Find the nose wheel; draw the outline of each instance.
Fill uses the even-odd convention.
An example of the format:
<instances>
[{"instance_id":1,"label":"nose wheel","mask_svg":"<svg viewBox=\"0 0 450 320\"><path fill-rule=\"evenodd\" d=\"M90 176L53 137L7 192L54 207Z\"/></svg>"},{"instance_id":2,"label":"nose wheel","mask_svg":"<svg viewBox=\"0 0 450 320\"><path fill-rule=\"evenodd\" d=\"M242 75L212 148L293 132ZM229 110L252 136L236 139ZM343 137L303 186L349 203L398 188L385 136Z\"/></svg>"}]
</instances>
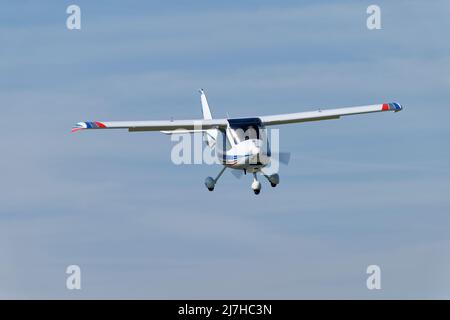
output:
<instances>
[{"instance_id":1,"label":"nose wheel","mask_svg":"<svg viewBox=\"0 0 450 320\"><path fill-rule=\"evenodd\" d=\"M260 193L261 189L261 183L257 180L257 176L255 171L253 174L253 181L251 187L254 192L255 195L258 195Z\"/></svg>"}]
</instances>

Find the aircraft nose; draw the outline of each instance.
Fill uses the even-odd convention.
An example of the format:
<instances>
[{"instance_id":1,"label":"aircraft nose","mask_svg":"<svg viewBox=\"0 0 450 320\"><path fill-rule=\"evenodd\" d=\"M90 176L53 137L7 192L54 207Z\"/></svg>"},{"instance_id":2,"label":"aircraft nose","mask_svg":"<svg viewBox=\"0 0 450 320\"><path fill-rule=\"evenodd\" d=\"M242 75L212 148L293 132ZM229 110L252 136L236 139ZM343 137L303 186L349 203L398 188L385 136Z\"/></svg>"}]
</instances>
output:
<instances>
[{"instance_id":1,"label":"aircraft nose","mask_svg":"<svg viewBox=\"0 0 450 320\"><path fill-rule=\"evenodd\" d=\"M257 146L252 146L251 151L252 155L256 155L260 154L261 150L261 148Z\"/></svg>"}]
</instances>

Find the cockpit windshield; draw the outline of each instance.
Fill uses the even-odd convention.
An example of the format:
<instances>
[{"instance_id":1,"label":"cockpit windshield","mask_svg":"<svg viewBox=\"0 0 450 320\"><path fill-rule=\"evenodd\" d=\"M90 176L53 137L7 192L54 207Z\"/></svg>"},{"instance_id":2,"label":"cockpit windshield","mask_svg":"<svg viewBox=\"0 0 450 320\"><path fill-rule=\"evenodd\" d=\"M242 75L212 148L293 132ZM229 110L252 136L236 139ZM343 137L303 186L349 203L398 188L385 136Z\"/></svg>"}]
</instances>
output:
<instances>
[{"instance_id":1,"label":"cockpit windshield","mask_svg":"<svg viewBox=\"0 0 450 320\"><path fill-rule=\"evenodd\" d=\"M262 125L260 118L241 118L239 119L228 119L229 124L231 129L233 129L234 133L233 137L235 141L233 142L237 143L241 142L245 140L254 139L260 139L260 128Z\"/></svg>"}]
</instances>

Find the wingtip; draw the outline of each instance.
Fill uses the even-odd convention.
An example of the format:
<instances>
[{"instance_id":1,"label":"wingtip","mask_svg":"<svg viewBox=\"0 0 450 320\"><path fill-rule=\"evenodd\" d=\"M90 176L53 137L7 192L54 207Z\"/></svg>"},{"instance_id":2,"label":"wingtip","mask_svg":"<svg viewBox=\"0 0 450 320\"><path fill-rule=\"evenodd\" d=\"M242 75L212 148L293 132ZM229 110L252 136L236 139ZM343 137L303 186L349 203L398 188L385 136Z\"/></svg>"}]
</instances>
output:
<instances>
[{"instance_id":1,"label":"wingtip","mask_svg":"<svg viewBox=\"0 0 450 320\"><path fill-rule=\"evenodd\" d=\"M394 102L392 103L384 103L382 106L382 111L391 111L398 112L403 110L403 106L401 104Z\"/></svg>"},{"instance_id":2,"label":"wingtip","mask_svg":"<svg viewBox=\"0 0 450 320\"><path fill-rule=\"evenodd\" d=\"M87 124L84 122L79 122L77 123L72 127L71 132L74 133L87 128Z\"/></svg>"},{"instance_id":3,"label":"wingtip","mask_svg":"<svg viewBox=\"0 0 450 320\"><path fill-rule=\"evenodd\" d=\"M94 121L92 122L79 122L73 126L71 131L74 132L75 132L86 129L100 129L107 128L107 127L104 122Z\"/></svg>"},{"instance_id":4,"label":"wingtip","mask_svg":"<svg viewBox=\"0 0 450 320\"><path fill-rule=\"evenodd\" d=\"M396 109L395 112L398 112L403 110L403 106L400 104L395 102L392 104L396 105Z\"/></svg>"}]
</instances>

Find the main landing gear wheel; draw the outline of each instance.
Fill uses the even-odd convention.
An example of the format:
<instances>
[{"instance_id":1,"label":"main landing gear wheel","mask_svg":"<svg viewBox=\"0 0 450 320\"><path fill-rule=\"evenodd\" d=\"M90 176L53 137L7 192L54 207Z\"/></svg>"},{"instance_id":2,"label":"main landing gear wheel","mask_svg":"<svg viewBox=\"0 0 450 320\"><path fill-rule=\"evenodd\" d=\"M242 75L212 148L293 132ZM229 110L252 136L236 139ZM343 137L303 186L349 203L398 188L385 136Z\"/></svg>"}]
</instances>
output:
<instances>
[{"instance_id":1,"label":"main landing gear wheel","mask_svg":"<svg viewBox=\"0 0 450 320\"><path fill-rule=\"evenodd\" d=\"M205 180L205 185L209 191L213 191L215 186L216 181L211 177L207 177Z\"/></svg>"},{"instance_id":2,"label":"main landing gear wheel","mask_svg":"<svg viewBox=\"0 0 450 320\"><path fill-rule=\"evenodd\" d=\"M205 180L205 183L204 183L206 187L209 191L213 191L215 186L215 185L225 170L227 168L224 166L215 179L211 177L207 177Z\"/></svg>"},{"instance_id":3,"label":"main landing gear wheel","mask_svg":"<svg viewBox=\"0 0 450 320\"><path fill-rule=\"evenodd\" d=\"M276 174L269 175L265 175L265 176L270 183L272 187L276 187L280 182L280 180L279 175L275 173Z\"/></svg>"}]
</instances>

